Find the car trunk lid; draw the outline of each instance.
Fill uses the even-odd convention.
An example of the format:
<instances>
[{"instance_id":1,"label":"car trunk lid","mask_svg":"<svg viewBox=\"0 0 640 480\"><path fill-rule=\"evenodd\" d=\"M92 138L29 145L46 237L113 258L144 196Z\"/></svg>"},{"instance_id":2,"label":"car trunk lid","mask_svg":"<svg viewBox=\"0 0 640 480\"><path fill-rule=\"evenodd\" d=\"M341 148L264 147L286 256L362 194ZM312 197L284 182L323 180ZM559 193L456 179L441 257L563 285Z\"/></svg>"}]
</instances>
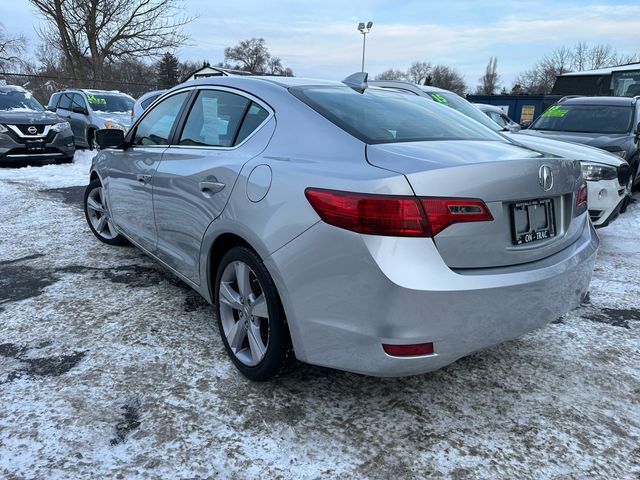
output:
<instances>
[{"instance_id":1,"label":"car trunk lid","mask_svg":"<svg viewBox=\"0 0 640 480\"><path fill-rule=\"evenodd\" d=\"M447 266L455 269L499 267L536 261L558 252L577 239L586 221L586 214L574 219L575 194L582 182L580 163L502 142L452 141L430 141L372 145L367 146L367 159L372 165L404 174L419 197L471 198L483 200L493 216L493 221L453 224L432 238ZM542 185L541 174L545 171L553 177L553 182ZM546 238L525 238L528 232Z\"/></svg>"}]
</instances>

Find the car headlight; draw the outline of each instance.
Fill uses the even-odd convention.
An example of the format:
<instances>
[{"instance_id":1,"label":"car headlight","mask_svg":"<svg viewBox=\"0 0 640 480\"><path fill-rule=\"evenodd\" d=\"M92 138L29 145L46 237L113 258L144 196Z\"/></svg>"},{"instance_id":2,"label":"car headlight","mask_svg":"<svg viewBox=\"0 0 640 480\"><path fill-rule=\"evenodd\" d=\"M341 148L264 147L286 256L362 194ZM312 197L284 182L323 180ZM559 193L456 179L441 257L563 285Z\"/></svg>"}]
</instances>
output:
<instances>
[{"instance_id":1,"label":"car headlight","mask_svg":"<svg viewBox=\"0 0 640 480\"><path fill-rule=\"evenodd\" d=\"M4 125L0 124L0 133L7 133L8 131L8 130Z\"/></svg>"},{"instance_id":2,"label":"car headlight","mask_svg":"<svg viewBox=\"0 0 640 480\"><path fill-rule=\"evenodd\" d=\"M627 152L624 150L620 150L618 151L611 151L608 153L612 153L622 158L622 159L626 159Z\"/></svg>"},{"instance_id":3,"label":"car headlight","mask_svg":"<svg viewBox=\"0 0 640 480\"><path fill-rule=\"evenodd\" d=\"M62 132L71 128L69 122L61 122L55 124L51 126L51 130L55 132Z\"/></svg>"},{"instance_id":4,"label":"car headlight","mask_svg":"<svg viewBox=\"0 0 640 480\"><path fill-rule=\"evenodd\" d=\"M126 128L122 125L118 123L111 121L105 121L104 123L104 127L107 129L116 129L124 131L122 132L126 131Z\"/></svg>"},{"instance_id":5,"label":"car headlight","mask_svg":"<svg viewBox=\"0 0 640 480\"><path fill-rule=\"evenodd\" d=\"M592 163L582 162L582 168L583 178L588 181L611 180L617 178L617 168L605 165Z\"/></svg>"}]
</instances>

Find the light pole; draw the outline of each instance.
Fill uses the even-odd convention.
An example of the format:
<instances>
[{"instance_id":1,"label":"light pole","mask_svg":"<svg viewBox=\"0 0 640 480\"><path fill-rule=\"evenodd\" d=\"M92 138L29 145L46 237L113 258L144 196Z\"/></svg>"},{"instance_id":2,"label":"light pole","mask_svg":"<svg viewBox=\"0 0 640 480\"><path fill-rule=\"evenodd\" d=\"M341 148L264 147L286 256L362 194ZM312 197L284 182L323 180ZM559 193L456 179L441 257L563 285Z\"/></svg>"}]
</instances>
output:
<instances>
[{"instance_id":1,"label":"light pole","mask_svg":"<svg viewBox=\"0 0 640 480\"><path fill-rule=\"evenodd\" d=\"M370 31L373 25L373 21L370 21L365 25L364 21L359 23L357 28L360 33L363 34L363 40L362 61L362 66L361 71L364 72L365 53L366 43L366 36Z\"/></svg>"}]
</instances>

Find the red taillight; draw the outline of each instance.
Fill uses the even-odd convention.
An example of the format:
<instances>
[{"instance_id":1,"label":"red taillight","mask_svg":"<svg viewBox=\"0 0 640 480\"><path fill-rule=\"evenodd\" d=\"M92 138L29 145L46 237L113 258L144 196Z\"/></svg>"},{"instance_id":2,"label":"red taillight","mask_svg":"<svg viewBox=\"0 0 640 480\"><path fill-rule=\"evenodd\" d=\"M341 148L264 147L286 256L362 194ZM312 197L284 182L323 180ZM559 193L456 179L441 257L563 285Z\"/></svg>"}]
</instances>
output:
<instances>
[{"instance_id":1,"label":"red taillight","mask_svg":"<svg viewBox=\"0 0 640 480\"><path fill-rule=\"evenodd\" d=\"M587 207L588 192L587 183L583 182L578 189L576 193L576 216L586 211Z\"/></svg>"},{"instance_id":2,"label":"red taillight","mask_svg":"<svg viewBox=\"0 0 640 480\"><path fill-rule=\"evenodd\" d=\"M431 236L434 236L452 224L466 222L492 221L493 217L486 206L483 201L479 200L436 198L422 197L421 201L431 229Z\"/></svg>"},{"instance_id":3,"label":"red taillight","mask_svg":"<svg viewBox=\"0 0 640 480\"><path fill-rule=\"evenodd\" d=\"M446 198L366 194L322 189L306 188L305 194L309 202L324 222L342 228L360 233L376 235L395 236L432 237L454 223L484 221L492 221L493 217L482 200L468 199L450 199Z\"/></svg>"},{"instance_id":4,"label":"red taillight","mask_svg":"<svg viewBox=\"0 0 640 480\"><path fill-rule=\"evenodd\" d=\"M399 345L382 344L385 353L391 356L397 356L401 357L406 356L413 356L430 355L434 353L433 343L423 343L419 344Z\"/></svg>"}]
</instances>

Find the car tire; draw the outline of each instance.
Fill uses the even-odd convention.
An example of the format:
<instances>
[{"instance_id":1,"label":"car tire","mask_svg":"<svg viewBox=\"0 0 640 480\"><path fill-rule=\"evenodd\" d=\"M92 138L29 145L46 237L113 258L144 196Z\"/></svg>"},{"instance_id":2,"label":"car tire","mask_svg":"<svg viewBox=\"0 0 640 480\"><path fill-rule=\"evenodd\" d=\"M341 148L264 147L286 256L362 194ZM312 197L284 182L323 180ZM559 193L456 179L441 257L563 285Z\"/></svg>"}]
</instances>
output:
<instances>
[{"instance_id":1,"label":"car tire","mask_svg":"<svg viewBox=\"0 0 640 480\"><path fill-rule=\"evenodd\" d=\"M92 151L96 150L95 137L95 131L94 129L90 129L87 133L87 141L88 149Z\"/></svg>"},{"instance_id":2,"label":"car tire","mask_svg":"<svg viewBox=\"0 0 640 480\"><path fill-rule=\"evenodd\" d=\"M294 363L293 349L283 307L275 285L263 262L255 252L246 247L237 246L230 249L222 258L216 273L214 288L214 300L218 326L226 350L234 364L243 375L253 381L268 381L286 372Z\"/></svg>"},{"instance_id":3,"label":"car tire","mask_svg":"<svg viewBox=\"0 0 640 480\"><path fill-rule=\"evenodd\" d=\"M109 245L121 246L130 244L125 238L117 232L110 217L110 211L103 192L103 188L99 178L90 182L86 188L83 199L83 206L86 220L92 232L100 241Z\"/></svg>"}]
</instances>

